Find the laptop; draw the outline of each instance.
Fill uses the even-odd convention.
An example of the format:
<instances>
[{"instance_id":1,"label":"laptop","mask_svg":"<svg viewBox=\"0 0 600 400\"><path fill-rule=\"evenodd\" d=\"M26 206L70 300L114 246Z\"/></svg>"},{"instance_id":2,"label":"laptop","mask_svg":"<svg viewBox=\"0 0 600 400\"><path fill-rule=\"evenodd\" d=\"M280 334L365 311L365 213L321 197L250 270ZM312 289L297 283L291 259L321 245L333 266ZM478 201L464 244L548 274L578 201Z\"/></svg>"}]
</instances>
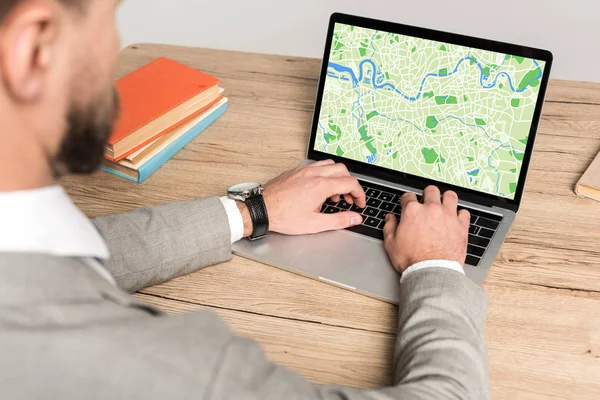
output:
<instances>
[{"instance_id":1,"label":"laptop","mask_svg":"<svg viewBox=\"0 0 600 400\"><path fill-rule=\"evenodd\" d=\"M399 275L392 267L382 243L384 218L390 212L400 216L399 198L405 191L420 194L427 185L437 185L442 191L453 190L460 196L459 208L467 209L471 214L465 274L477 284L482 283L503 243L519 209L550 73L553 56L549 51L337 13L330 20L307 155L306 164L329 158L345 164L361 184L367 194L367 208L361 209L344 202L326 201L320 212L333 213L351 209L364 215L363 224L346 230L295 237L273 234L260 241L243 240L233 245L236 254L347 289L397 304L399 297Z\"/></svg>"}]
</instances>

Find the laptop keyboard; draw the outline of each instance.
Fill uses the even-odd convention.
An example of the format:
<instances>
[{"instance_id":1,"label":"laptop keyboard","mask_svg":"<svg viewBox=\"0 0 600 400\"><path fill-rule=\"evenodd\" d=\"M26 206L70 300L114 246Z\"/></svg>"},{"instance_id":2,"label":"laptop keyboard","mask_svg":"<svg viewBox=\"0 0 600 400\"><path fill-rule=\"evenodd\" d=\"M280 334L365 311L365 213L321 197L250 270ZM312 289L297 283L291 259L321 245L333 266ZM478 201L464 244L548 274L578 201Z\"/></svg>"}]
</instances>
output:
<instances>
[{"instance_id":1,"label":"laptop keyboard","mask_svg":"<svg viewBox=\"0 0 600 400\"><path fill-rule=\"evenodd\" d=\"M383 240L383 231L385 216L390 213L394 213L398 219L401 213L400 198L404 193L403 191L377 185L369 182L359 181L366 194L367 200L367 206L363 209L347 203L343 199L336 203L329 199L324 203L321 213L335 213L347 210L358 212L363 215L363 221L361 225L348 228L348 230L374 238ZM466 263L473 266L478 266L503 217L466 208L471 214ZM419 200L422 196L416 195ZM466 207L458 207L462 209Z\"/></svg>"}]
</instances>

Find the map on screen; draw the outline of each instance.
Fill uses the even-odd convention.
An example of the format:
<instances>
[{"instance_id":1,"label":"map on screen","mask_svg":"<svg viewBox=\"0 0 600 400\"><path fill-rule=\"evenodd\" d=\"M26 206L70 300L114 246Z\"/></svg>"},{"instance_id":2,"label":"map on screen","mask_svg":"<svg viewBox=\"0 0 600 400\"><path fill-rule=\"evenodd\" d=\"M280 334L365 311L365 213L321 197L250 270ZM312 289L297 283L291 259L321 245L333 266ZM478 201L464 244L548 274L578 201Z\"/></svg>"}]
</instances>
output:
<instances>
[{"instance_id":1,"label":"map on screen","mask_svg":"<svg viewBox=\"0 0 600 400\"><path fill-rule=\"evenodd\" d=\"M510 199L514 199L545 65L542 61L337 23L334 29L314 150Z\"/></svg>"}]
</instances>

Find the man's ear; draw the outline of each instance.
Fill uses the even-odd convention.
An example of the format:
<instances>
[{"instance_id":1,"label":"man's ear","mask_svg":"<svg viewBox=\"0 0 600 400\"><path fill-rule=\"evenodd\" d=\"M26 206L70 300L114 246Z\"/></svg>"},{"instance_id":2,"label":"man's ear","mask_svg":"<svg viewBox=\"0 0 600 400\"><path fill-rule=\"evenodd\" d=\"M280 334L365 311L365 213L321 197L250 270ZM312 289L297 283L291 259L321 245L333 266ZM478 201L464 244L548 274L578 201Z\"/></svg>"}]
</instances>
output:
<instances>
[{"instance_id":1,"label":"man's ear","mask_svg":"<svg viewBox=\"0 0 600 400\"><path fill-rule=\"evenodd\" d=\"M55 50L58 33L58 11L50 2L34 1L18 6L7 16L0 34L0 59L2 78L9 94L20 102L28 102L39 98L43 91L48 72Z\"/></svg>"}]
</instances>

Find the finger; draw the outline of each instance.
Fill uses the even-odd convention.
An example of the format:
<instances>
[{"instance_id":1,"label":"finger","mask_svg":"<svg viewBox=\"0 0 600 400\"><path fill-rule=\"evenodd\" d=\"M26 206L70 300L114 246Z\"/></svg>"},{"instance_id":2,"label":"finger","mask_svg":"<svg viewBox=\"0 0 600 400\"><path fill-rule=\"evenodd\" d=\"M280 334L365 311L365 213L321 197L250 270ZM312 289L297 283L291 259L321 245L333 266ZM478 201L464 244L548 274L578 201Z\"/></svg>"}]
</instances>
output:
<instances>
[{"instance_id":1,"label":"finger","mask_svg":"<svg viewBox=\"0 0 600 400\"><path fill-rule=\"evenodd\" d=\"M464 226L468 228L470 225L470 212L464 209L463 209L458 212L458 218L459 220L463 225Z\"/></svg>"},{"instance_id":2,"label":"finger","mask_svg":"<svg viewBox=\"0 0 600 400\"><path fill-rule=\"evenodd\" d=\"M329 177L334 177L351 176L347 168L344 164L338 163L336 164L330 164L317 167L311 170L311 172L318 176Z\"/></svg>"},{"instance_id":3,"label":"finger","mask_svg":"<svg viewBox=\"0 0 600 400\"><path fill-rule=\"evenodd\" d=\"M354 204L354 200L352 196L348 194L344 194L344 199L348 204L352 205Z\"/></svg>"},{"instance_id":4,"label":"finger","mask_svg":"<svg viewBox=\"0 0 600 400\"><path fill-rule=\"evenodd\" d=\"M456 214L458 205L458 196L455 191L451 191L450 190L445 192L444 193L442 197L442 203L445 209L451 213L452 213L452 215Z\"/></svg>"},{"instance_id":5,"label":"finger","mask_svg":"<svg viewBox=\"0 0 600 400\"><path fill-rule=\"evenodd\" d=\"M395 215L391 214L388 214L385 219L385 224L383 230L384 237L384 241L386 242L393 239L395 236L398 224L398 220Z\"/></svg>"},{"instance_id":6,"label":"finger","mask_svg":"<svg viewBox=\"0 0 600 400\"><path fill-rule=\"evenodd\" d=\"M332 202L337 203L340 201L340 195L335 195L331 197Z\"/></svg>"},{"instance_id":7,"label":"finger","mask_svg":"<svg viewBox=\"0 0 600 400\"><path fill-rule=\"evenodd\" d=\"M349 176L346 177L337 177L325 178L323 183L326 187L327 193L330 197L336 194L348 194L353 197L356 205L362 208L366 207L366 194L356 178Z\"/></svg>"},{"instance_id":8,"label":"finger","mask_svg":"<svg viewBox=\"0 0 600 400\"><path fill-rule=\"evenodd\" d=\"M411 192L407 192L401 197L400 201L401 207L403 210L405 209L407 204L411 202L418 202L416 194Z\"/></svg>"},{"instance_id":9,"label":"finger","mask_svg":"<svg viewBox=\"0 0 600 400\"><path fill-rule=\"evenodd\" d=\"M313 233L335 230L345 229L351 226L360 225L362 222L362 216L356 212L344 211L333 214L316 214L310 230Z\"/></svg>"},{"instance_id":10,"label":"finger","mask_svg":"<svg viewBox=\"0 0 600 400\"><path fill-rule=\"evenodd\" d=\"M308 165L307 167L311 168L316 167L333 164L336 162L330 159L328 160L324 160L318 161L314 163Z\"/></svg>"},{"instance_id":11,"label":"finger","mask_svg":"<svg viewBox=\"0 0 600 400\"><path fill-rule=\"evenodd\" d=\"M441 204L441 196L440 189L435 186L431 185L427 187L426 187L423 193L423 203L426 204L428 203Z\"/></svg>"}]
</instances>

